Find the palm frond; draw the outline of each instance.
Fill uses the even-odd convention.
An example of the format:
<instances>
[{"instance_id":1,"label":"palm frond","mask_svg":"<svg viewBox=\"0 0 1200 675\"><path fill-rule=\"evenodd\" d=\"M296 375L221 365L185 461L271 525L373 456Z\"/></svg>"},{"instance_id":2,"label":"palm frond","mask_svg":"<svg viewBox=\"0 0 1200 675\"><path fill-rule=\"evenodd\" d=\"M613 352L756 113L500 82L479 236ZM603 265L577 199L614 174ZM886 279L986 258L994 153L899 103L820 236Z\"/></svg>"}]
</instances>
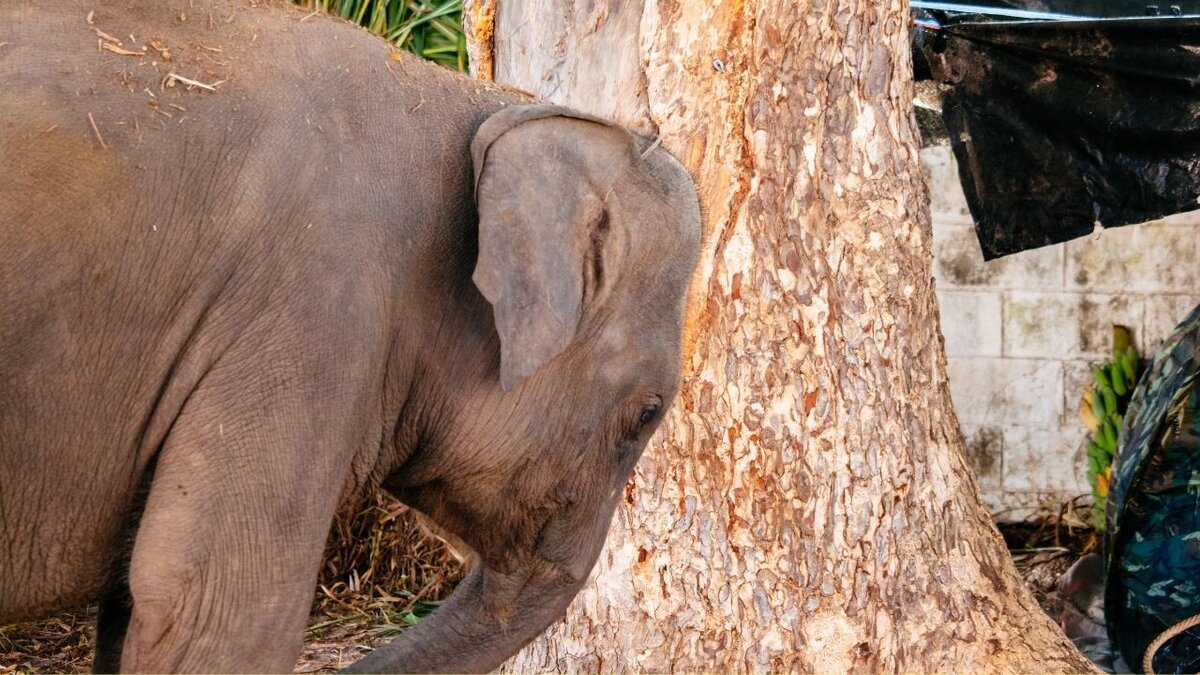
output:
<instances>
[{"instance_id":1,"label":"palm frond","mask_svg":"<svg viewBox=\"0 0 1200 675\"><path fill-rule=\"evenodd\" d=\"M464 72L469 68L462 25L462 0L292 0L306 9L318 10L353 21L388 40L400 48L447 67Z\"/></svg>"}]
</instances>

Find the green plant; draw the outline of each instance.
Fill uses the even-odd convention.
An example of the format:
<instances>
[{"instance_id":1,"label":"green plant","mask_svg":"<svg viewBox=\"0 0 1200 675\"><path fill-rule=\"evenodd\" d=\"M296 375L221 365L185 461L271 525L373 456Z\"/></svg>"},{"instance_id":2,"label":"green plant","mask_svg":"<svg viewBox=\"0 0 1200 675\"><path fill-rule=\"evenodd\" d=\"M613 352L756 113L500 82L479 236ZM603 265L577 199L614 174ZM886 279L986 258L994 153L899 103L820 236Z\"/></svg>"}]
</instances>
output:
<instances>
[{"instance_id":1,"label":"green plant","mask_svg":"<svg viewBox=\"0 0 1200 675\"><path fill-rule=\"evenodd\" d=\"M465 37L462 26L462 1L457 0L292 0L302 7L321 11L353 21L382 36L400 48L437 63L464 72L468 69Z\"/></svg>"},{"instance_id":2,"label":"green plant","mask_svg":"<svg viewBox=\"0 0 1200 675\"><path fill-rule=\"evenodd\" d=\"M1125 326L1113 325L1113 358L1093 368L1093 382L1086 387L1083 393L1079 410L1081 417L1091 433L1087 448L1089 482L1092 487L1093 502L1092 521L1096 530L1104 531L1108 488L1112 473L1112 463L1119 446L1119 434L1123 425L1124 417L1141 369L1138 351L1132 344L1129 330Z\"/></svg>"}]
</instances>

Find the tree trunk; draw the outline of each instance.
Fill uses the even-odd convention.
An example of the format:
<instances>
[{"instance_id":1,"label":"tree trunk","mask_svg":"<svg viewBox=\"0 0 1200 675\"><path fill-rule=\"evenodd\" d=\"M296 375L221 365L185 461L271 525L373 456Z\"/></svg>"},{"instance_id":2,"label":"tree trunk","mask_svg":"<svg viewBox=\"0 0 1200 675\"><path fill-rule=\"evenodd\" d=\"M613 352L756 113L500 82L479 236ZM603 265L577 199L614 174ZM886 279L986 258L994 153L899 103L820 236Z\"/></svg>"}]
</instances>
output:
<instances>
[{"instance_id":1,"label":"tree trunk","mask_svg":"<svg viewBox=\"0 0 1200 675\"><path fill-rule=\"evenodd\" d=\"M908 5L891 1L689 0L477 0L467 3L468 36L476 74L582 110L610 117L661 140L696 177L706 220L705 242L690 298L684 383L678 402L635 473L594 575L565 619L508 664L512 670L659 671L1078 671L1090 668L1037 606L1019 579L998 533L980 504L950 400L931 269L931 227L913 120Z\"/></svg>"}]
</instances>

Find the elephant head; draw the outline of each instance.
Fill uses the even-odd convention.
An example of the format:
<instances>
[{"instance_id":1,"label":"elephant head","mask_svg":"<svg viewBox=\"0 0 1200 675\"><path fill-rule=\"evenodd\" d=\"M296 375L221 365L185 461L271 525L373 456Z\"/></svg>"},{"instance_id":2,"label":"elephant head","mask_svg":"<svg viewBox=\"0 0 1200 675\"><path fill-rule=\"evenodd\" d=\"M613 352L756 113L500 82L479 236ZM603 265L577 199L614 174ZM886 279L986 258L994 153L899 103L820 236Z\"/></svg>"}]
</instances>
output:
<instances>
[{"instance_id":1,"label":"elephant head","mask_svg":"<svg viewBox=\"0 0 1200 675\"><path fill-rule=\"evenodd\" d=\"M597 560L615 508L634 465L678 389L685 298L699 249L700 217L694 186L684 169L663 150L611 123L552 105L518 105L502 109L485 120L472 141L478 226L478 253L473 275L476 311L485 315L487 356L477 370L461 369L452 376L453 401L429 416L437 420L423 435L421 453L385 481L385 486L473 548L481 562L431 617L352 667L360 671L485 671L496 667L563 614Z\"/></svg>"}]
</instances>

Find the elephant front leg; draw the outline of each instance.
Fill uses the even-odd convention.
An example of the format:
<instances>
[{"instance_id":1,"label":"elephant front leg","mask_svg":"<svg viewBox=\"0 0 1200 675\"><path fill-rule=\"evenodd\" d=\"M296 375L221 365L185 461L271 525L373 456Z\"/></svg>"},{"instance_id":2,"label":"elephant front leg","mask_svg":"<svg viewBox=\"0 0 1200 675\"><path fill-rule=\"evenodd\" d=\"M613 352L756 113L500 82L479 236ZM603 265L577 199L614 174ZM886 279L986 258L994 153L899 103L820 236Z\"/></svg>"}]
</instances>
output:
<instances>
[{"instance_id":1,"label":"elephant front leg","mask_svg":"<svg viewBox=\"0 0 1200 675\"><path fill-rule=\"evenodd\" d=\"M133 547L128 576L131 613L121 655L122 671L290 672L299 653L325 539L350 464L346 421L353 416L340 405L311 406L319 378L277 381L232 369L222 372L218 368L190 398L162 448ZM304 372L289 368L274 372Z\"/></svg>"}]
</instances>

